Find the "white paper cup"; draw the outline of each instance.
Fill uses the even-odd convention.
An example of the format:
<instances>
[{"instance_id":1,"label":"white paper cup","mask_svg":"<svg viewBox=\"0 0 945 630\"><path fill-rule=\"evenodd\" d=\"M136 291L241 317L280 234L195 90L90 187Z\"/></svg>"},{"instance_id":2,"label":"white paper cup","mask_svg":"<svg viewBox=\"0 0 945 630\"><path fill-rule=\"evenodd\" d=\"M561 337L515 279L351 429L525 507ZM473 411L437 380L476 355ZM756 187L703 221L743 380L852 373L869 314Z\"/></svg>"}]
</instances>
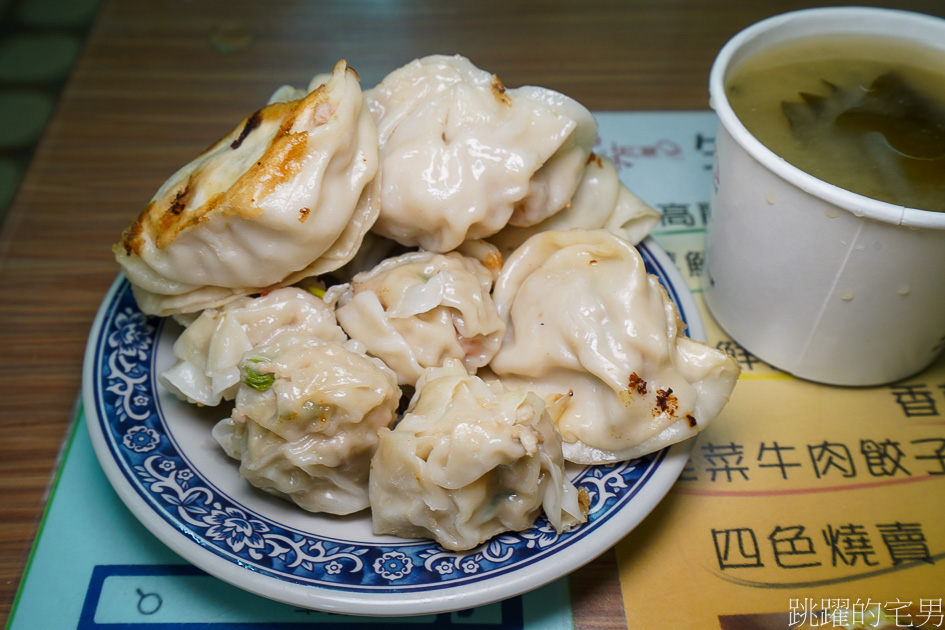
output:
<instances>
[{"instance_id":1,"label":"white paper cup","mask_svg":"<svg viewBox=\"0 0 945 630\"><path fill-rule=\"evenodd\" d=\"M945 346L945 213L911 209L870 199L821 181L781 159L749 133L733 112L724 90L728 70L764 47L799 37L836 33L908 37L910 41L945 50L945 20L908 12L866 8L825 8L791 12L762 21L739 33L725 45L714 62L710 77L710 102L719 117L711 218L707 233L704 285L706 304L721 327L744 348L771 365L805 379L836 385L874 385L892 382L916 374L935 360Z\"/></svg>"}]
</instances>

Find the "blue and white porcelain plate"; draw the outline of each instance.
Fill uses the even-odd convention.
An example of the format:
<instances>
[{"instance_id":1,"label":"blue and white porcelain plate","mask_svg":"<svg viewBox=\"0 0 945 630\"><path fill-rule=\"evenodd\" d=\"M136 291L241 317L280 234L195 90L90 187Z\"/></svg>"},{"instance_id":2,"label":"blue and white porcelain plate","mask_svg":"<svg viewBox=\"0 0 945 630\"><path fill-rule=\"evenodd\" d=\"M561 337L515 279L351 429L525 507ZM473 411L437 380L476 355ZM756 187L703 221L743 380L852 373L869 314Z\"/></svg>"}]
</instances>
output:
<instances>
[{"instance_id":1,"label":"blue and white porcelain plate","mask_svg":"<svg viewBox=\"0 0 945 630\"><path fill-rule=\"evenodd\" d=\"M543 517L528 530L500 535L470 552L451 552L430 541L373 535L369 511L346 517L310 514L287 502L252 488L238 477L238 463L227 457L211 436L211 428L230 409L202 408L179 401L159 384L157 375L175 362L171 350L180 329L172 320L149 317L139 312L127 281L120 275L100 307L87 348L83 378L83 396L90 434L98 457L112 485L139 521L175 552L212 575L259 595L305 608L341 613L388 616L438 613L475 607L524 593L566 575L600 555L636 527L670 489L688 459L691 441L639 459L614 465L569 468L569 476L591 496L588 522L559 536ZM693 297L667 254L650 238L638 247L650 272L658 276L675 301L692 337L704 340L704 329Z\"/></svg>"}]
</instances>

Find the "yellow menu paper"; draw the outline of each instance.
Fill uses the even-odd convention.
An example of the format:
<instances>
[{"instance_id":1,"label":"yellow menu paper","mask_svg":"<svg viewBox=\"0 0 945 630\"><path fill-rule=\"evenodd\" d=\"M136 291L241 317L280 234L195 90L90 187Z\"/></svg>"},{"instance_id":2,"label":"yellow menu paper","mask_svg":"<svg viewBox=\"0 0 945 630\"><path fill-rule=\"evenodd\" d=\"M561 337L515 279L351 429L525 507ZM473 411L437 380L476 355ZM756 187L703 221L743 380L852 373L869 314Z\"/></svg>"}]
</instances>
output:
<instances>
[{"instance_id":1,"label":"yellow menu paper","mask_svg":"<svg viewBox=\"0 0 945 630\"><path fill-rule=\"evenodd\" d=\"M738 629L942 627L945 590L945 358L917 376L892 385L869 388L830 387L799 380L768 367L729 339L714 323L697 294L710 345L724 349L737 357L743 372L726 409L696 440L689 464L674 487L652 514L616 547L629 629Z\"/></svg>"},{"instance_id":2,"label":"yellow menu paper","mask_svg":"<svg viewBox=\"0 0 945 630\"><path fill-rule=\"evenodd\" d=\"M721 331L703 305L701 292L705 226L709 219L716 118L709 112L598 113L601 141L595 149L612 157L628 187L663 215L653 237L673 259L700 306L709 344L736 357L743 371L729 404L694 442L689 464L663 502L615 548L628 627L633 630L779 630L815 628L945 628L945 357L919 375L888 386L868 388L829 387L800 380L766 366Z\"/></svg>"}]
</instances>

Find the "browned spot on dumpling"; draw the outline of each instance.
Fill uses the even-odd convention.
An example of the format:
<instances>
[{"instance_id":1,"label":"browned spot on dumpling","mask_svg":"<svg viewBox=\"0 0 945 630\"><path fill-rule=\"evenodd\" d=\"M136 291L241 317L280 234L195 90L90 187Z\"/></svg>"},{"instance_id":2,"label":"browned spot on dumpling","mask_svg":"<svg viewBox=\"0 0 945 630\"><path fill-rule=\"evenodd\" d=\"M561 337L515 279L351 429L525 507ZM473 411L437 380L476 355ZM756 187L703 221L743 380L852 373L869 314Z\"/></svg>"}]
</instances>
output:
<instances>
[{"instance_id":1,"label":"browned spot on dumpling","mask_svg":"<svg viewBox=\"0 0 945 630\"><path fill-rule=\"evenodd\" d=\"M492 93L496 100L500 103L507 106L511 106L511 98L507 93L505 87L497 76L493 75L491 87L492 89Z\"/></svg>"},{"instance_id":2,"label":"browned spot on dumpling","mask_svg":"<svg viewBox=\"0 0 945 630\"><path fill-rule=\"evenodd\" d=\"M142 225L140 221L136 219L122 234L122 239L118 244L113 247L113 251L117 252L120 248L124 250L125 254L129 256L133 254L140 255L140 244L142 241ZM138 245L137 249L134 245Z\"/></svg>"},{"instance_id":3,"label":"browned spot on dumpling","mask_svg":"<svg viewBox=\"0 0 945 630\"><path fill-rule=\"evenodd\" d=\"M686 418L689 428L696 428L697 426L697 422L695 418L695 417L690 414L686 414Z\"/></svg>"},{"instance_id":4,"label":"browned spot on dumpling","mask_svg":"<svg viewBox=\"0 0 945 630\"><path fill-rule=\"evenodd\" d=\"M673 395L673 391L670 387L666 389L658 389L656 393L656 406L654 410L654 414L665 413L673 417L678 409L678 399Z\"/></svg>"},{"instance_id":5,"label":"browned spot on dumpling","mask_svg":"<svg viewBox=\"0 0 945 630\"><path fill-rule=\"evenodd\" d=\"M184 209L189 191L189 187L185 186L182 190L178 191L168 211L175 216L180 214Z\"/></svg>"},{"instance_id":6,"label":"browned spot on dumpling","mask_svg":"<svg viewBox=\"0 0 945 630\"><path fill-rule=\"evenodd\" d=\"M254 130L259 127L262 117L260 111L256 111L250 116L245 121L239 135L230 145L230 149L234 150L239 148L248 135Z\"/></svg>"},{"instance_id":7,"label":"browned spot on dumpling","mask_svg":"<svg viewBox=\"0 0 945 630\"><path fill-rule=\"evenodd\" d=\"M497 251L490 251L480 262L488 269L491 271L498 271L502 269L503 263L503 258L501 253Z\"/></svg>"},{"instance_id":8,"label":"browned spot on dumpling","mask_svg":"<svg viewBox=\"0 0 945 630\"><path fill-rule=\"evenodd\" d=\"M590 497L588 491L583 487L578 487L578 503L581 514L586 517L588 513L590 504Z\"/></svg>"},{"instance_id":9,"label":"browned spot on dumpling","mask_svg":"<svg viewBox=\"0 0 945 630\"><path fill-rule=\"evenodd\" d=\"M213 214L253 219L263 213L259 205L277 186L297 175L311 150L308 144L308 131L317 125L324 124L334 116L337 101L341 98L332 86L344 84L334 78L299 100L273 103L255 112L188 166L189 170L180 176L180 182L147 205L136 220L123 234L115 249L123 248L126 254L141 254L149 237L160 250L173 243L183 231L202 222ZM245 171L228 172L219 166L231 158L230 150L239 148L259 155ZM352 71L340 61L335 70L337 76Z\"/></svg>"},{"instance_id":10,"label":"browned spot on dumpling","mask_svg":"<svg viewBox=\"0 0 945 630\"><path fill-rule=\"evenodd\" d=\"M298 219L300 223L305 222L309 215L311 211L308 207L304 207L299 210L299 219Z\"/></svg>"},{"instance_id":11,"label":"browned spot on dumpling","mask_svg":"<svg viewBox=\"0 0 945 630\"><path fill-rule=\"evenodd\" d=\"M601 157L597 155L593 152L590 152L586 161L586 165L595 164L599 168L603 168L603 163Z\"/></svg>"},{"instance_id":12,"label":"browned spot on dumpling","mask_svg":"<svg viewBox=\"0 0 945 630\"><path fill-rule=\"evenodd\" d=\"M629 377L628 382L628 386L630 390L635 391L641 395L645 395L647 392L647 382L635 372L632 372Z\"/></svg>"}]
</instances>

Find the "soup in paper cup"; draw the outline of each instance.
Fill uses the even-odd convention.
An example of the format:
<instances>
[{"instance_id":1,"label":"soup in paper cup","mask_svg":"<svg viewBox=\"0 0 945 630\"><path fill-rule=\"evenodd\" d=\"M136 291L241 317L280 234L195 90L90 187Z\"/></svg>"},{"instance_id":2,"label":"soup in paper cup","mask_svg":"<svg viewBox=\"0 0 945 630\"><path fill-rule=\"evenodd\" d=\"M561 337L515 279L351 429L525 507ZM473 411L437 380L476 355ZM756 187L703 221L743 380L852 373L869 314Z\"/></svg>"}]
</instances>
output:
<instances>
[{"instance_id":1,"label":"soup in paper cup","mask_svg":"<svg viewBox=\"0 0 945 630\"><path fill-rule=\"evenodd\" d=\"M707 305L722 328L740 345L771 365L806 379L837 385L875 385L907 378L931 364L945 346L945 152L945 137L945 20L909 12L864 8L823 8L786 13L758 23L737 34L717 55L710 77L710 101L719 118L711 215L707 235L704 286Z\"/></svg>"}]
</instances>

